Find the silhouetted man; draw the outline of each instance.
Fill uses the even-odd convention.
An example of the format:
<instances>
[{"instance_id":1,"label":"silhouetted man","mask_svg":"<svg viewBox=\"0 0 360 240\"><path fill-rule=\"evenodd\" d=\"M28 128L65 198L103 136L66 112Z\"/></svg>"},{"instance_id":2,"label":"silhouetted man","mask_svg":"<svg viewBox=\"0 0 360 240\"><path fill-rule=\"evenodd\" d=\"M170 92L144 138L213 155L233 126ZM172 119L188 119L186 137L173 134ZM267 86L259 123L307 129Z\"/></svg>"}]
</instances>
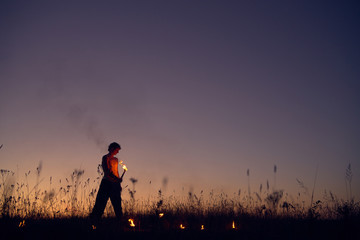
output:
<instances>
[{"instance_id":1,"label":"silhouetted man","mask_svg":"<svg viewBox=\"0 0 360 240\"><path fill-rule=\"evenodd\" d=\"M110 198L112 204L117 218L120 220L122 216L121 197L121 187L122 177L119 177L118 167L119 165L119 161L115 156L121 148L119 144L114 142L109 145L108 149L109 153L102 157L102 167L104 172L104 176L101 182L93 210L90 216L93 220L99 220L103 213L107 203L108 199Z\"/></svg>"}]
</instances>

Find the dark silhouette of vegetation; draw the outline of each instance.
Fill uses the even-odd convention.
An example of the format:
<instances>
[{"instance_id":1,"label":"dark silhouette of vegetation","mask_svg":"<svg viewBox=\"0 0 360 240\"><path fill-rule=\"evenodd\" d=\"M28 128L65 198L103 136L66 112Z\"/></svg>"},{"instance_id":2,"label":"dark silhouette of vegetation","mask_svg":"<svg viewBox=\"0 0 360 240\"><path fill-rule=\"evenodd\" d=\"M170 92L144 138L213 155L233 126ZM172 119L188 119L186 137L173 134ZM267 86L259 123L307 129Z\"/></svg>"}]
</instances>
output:
<instances>
[{"instance_id":1,"label":"dark silhouette of vegetation","mask_svg":"<svg viewBox=\"0 0 360 240\"><path fill-rule=\"evenodd\" d=\"M25 233L34 236L43 231L63 237L70 238L80 237L95 238L106 232L108 235L123 236L165 238L194 238L213 239L224 238L261 239L265 238L282 239L312 239L319 238L338 239L360 236L357 226L360 222L360 203L356 202L350 191L351 181L351 165L346 169L346 178L349 193L347 200L339 199L331 192L325 192L323 198L315 200L313 194L309 194L308 189L301 180L297 179L300 188L308 198L310 205L300 201L292 201L284 191L270 186L268 180L265 189L260 185L258 192L250 192L250 178L248 178L248 194L242 195L241 189L231 197L224 193L215 194L213 190L207 195L203 190L197 193L190 189L186 199L163 193L169 179L164 180L162 189L158 190L158 194L145 200L140 198L135 198L137 179L131 178L132 187L128 189L129 200L123 200L123 219L121 223L114 221L115 215L111 205L107 206L101 222L97 225L92 225L88 218L94 204L99 181L103 175L102 168L98 168L99 177L94 180L89 179L83 180L84 170L75 169L68 179L58 181L59 188L56 188L51 177L47 189L40 188L42 182L41 173L42 166L40 162L33 176L31 170L25 173L23 182L16 182L13 171L0 169L1 176L0 191L1 195L0 204L1 213L0 224L0 231L8 233L12 237L17 236L25 238ZM30 176L36 179L32 186L29 182ZM246 175L250 177L250 169ZM273 173L277 172L276 166Z\"/></svg>"}]
</instances>

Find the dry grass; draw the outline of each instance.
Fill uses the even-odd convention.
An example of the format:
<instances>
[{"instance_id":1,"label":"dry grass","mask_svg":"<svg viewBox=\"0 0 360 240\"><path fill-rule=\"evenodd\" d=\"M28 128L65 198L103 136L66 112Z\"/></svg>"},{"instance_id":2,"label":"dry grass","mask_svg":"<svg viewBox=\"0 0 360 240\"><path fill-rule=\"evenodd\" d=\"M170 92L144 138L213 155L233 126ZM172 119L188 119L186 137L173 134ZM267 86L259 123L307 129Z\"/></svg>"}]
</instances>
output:
<instances>
[{"instance_id":1,"label":"dry grass","mask_svg":"<svg viewBox=\"0 0 360 240\"><path fill-rule=\"evenodd\" d=\"M143 238L142 232L149 232L154 233L153 237L159 239L158 232L166 232L159 238L196 238L217 239L226 236L232 238L255 239L272 238L281 239L296 238L301 239L310 236L325 237L331 239L335 236L360 236L356 226L360 221L360 204L350 196L348 200L339 199L331 192L325 192L322 199L316 200L311 205L307 206L303 202L291 200L285 192L269 186L268 181L264 190L261 184L258 192L250 192L250 186L246 192L240 190L232 196L222 193L216 194L212 191L208 193L202 191L198 193L189 191L186 197L178 197L171 195L164 195L160 189L156 196L143 199L136 198L136 189L137 179L130 179L132 185L121 194L129 194L129 200L123 200L124 222L120 223L115 220L111 204L107 205L102 223L96 227L91 225L87 218L95 202L97 191L102 175L102 170L98 167L98 177L93 180L89 179L83 180L84 170L75 169L71 175L55 184L51 176L47 184L41 178L41 163L33 173L29 171L25 173L23 182L17 182L14 176L14 172L7 170L0 170L1 176L0 191L1 195L0 202L1 217L0 222L0 230L9 233L11 239L18 233L22 239L25 230L32 236L44 231L55 233L66 238L77 238L85 236L89 238L104 234L113 235L132 233L136 237ZM71 229L76 235L65 235L61 229ZM298 180L300 190L309 191L302 181ZM131 227L127 221L130 217L134 221L135 227ZM35 179L34 184L30 186L29 178ZM42 185L48 185L47 189L40 188ZM276 177L276 167L274 167L274 180ZM250 172L247 171L248 178L250 183ZM350 190L351 182L347 182Z\"/></svg>"},{"instance_id":2,"label":"dry grass","mask_svg":"<svg viewBox=\"0 0 360 240\"><path fill-rule=\"evenodd\" d=\"M132 186L121 194L129 194L129 200L123 200L123 210L125 215L132 216L156 216L160 213L170 216L177 216L184 219L189 217L206 218L210 216L225 216L234 219L244 216L249 216L259 218L285 218L302 219L311 218L332 220L353 217L359 217L360 210L359 203L352 198L347 200L338 199L332 192L325 192L323 199L313 200L313 194L311 198L311 206L305 206L304 202L297 202L289 200L283 190L270 189L269 183L264 191L261 184L258 192L250 193L250 186L246 195L240 190L231 197L223 193L215 195L213 191L207 194L202 191L198 194L190 191L187 197L176 197L172 195L165 196L160 189L156 197L141 199L136 199L136 187L137 179L131 178ZM98 177L94 180L89 179L83 180L84 170L75 169L71 175L63 180L59 180L56 190L50 176L48 189L41 189L40 186L43 181L40 177L42 167L41 162L36 169L34 176L30 170L25 175L24 182L15 182L14 172L1 169L0 197L1 216L15 218L56 218L87 217L94 205L98 186L103 174L99 166L98 170ZM109 217L115 216L112 207L108 203L104 216ZM29 186L28 177L35 177L35 185ZM308 191L301 180L297 180L300 188ZM276 165L273 172L276 179ZM250 174L248 169L247 174L250 180ZM350 166L347 171L347 175L350 175L349 170ZM346 183L351 187L351 182Z\"/></svg>"}]
</instances>

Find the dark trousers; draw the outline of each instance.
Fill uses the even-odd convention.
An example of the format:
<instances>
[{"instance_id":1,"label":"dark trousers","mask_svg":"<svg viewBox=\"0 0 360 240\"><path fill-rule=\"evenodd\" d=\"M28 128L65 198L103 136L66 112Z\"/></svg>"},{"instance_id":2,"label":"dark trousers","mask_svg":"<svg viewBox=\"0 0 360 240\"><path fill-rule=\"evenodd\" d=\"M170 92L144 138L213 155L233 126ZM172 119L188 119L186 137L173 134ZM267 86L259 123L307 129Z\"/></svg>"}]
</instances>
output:
<instances>
[{"instance_id":1,"label":"dark trousers","mask_svg":"<svg viewBox=\"0 0 360 240\"><path fill-rule=\"evenodd\" d=\"M115 183L105 179L104 178L101 182L99 189L94 207L92 212L90 215L90 217L97 220L100 219L103 213L109 198L110 198L112 204L115 212L116 217L120 220L122 216L121 197L121 188L120 183Z\"/></svg>"}]
</instances>

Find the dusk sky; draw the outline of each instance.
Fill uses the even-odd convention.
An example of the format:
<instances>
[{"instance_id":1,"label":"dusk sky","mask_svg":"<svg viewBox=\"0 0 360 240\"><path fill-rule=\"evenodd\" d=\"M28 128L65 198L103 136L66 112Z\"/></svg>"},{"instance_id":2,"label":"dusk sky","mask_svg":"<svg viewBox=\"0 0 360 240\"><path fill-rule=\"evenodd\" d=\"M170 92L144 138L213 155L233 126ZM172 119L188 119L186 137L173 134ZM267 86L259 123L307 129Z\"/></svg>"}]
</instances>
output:
<instances>
[{"instance_id":1,"label":"dusk sky","mask_svg":"<svg viewBox=\"0 0 360 240\"><path fill-rule=\"evenodd\" d=\"M123 147L118 156L128 167L123 186L130 185L129 177L138 179L137 191L139 195L155 194L162 186L163 179L168 178L167 194L192 191L197 194L202 190L208 192L213 189L231 194L241 189L246 193L248 184L247 169L250 169L250 182L252 191L259 191L259 184L274 186L274 165L277 166L276 189L282 189L296 198L298 192L303 192L296 179L301 180L312 191L317 168L315 198L322 198L324 191L331 191L341 198L346 199L345 178L346 167L351 163L353 196L360 200L360 1L0 1L0 146L0 168L15 171L20 179L26 171L36 169L39 162L43 163L43 186L48 187L48 176L58 179L68 177L75 168L85 169L85 178L97 177L97 167L111 142L116 141Z\"/></svg>"}]
</instances>

